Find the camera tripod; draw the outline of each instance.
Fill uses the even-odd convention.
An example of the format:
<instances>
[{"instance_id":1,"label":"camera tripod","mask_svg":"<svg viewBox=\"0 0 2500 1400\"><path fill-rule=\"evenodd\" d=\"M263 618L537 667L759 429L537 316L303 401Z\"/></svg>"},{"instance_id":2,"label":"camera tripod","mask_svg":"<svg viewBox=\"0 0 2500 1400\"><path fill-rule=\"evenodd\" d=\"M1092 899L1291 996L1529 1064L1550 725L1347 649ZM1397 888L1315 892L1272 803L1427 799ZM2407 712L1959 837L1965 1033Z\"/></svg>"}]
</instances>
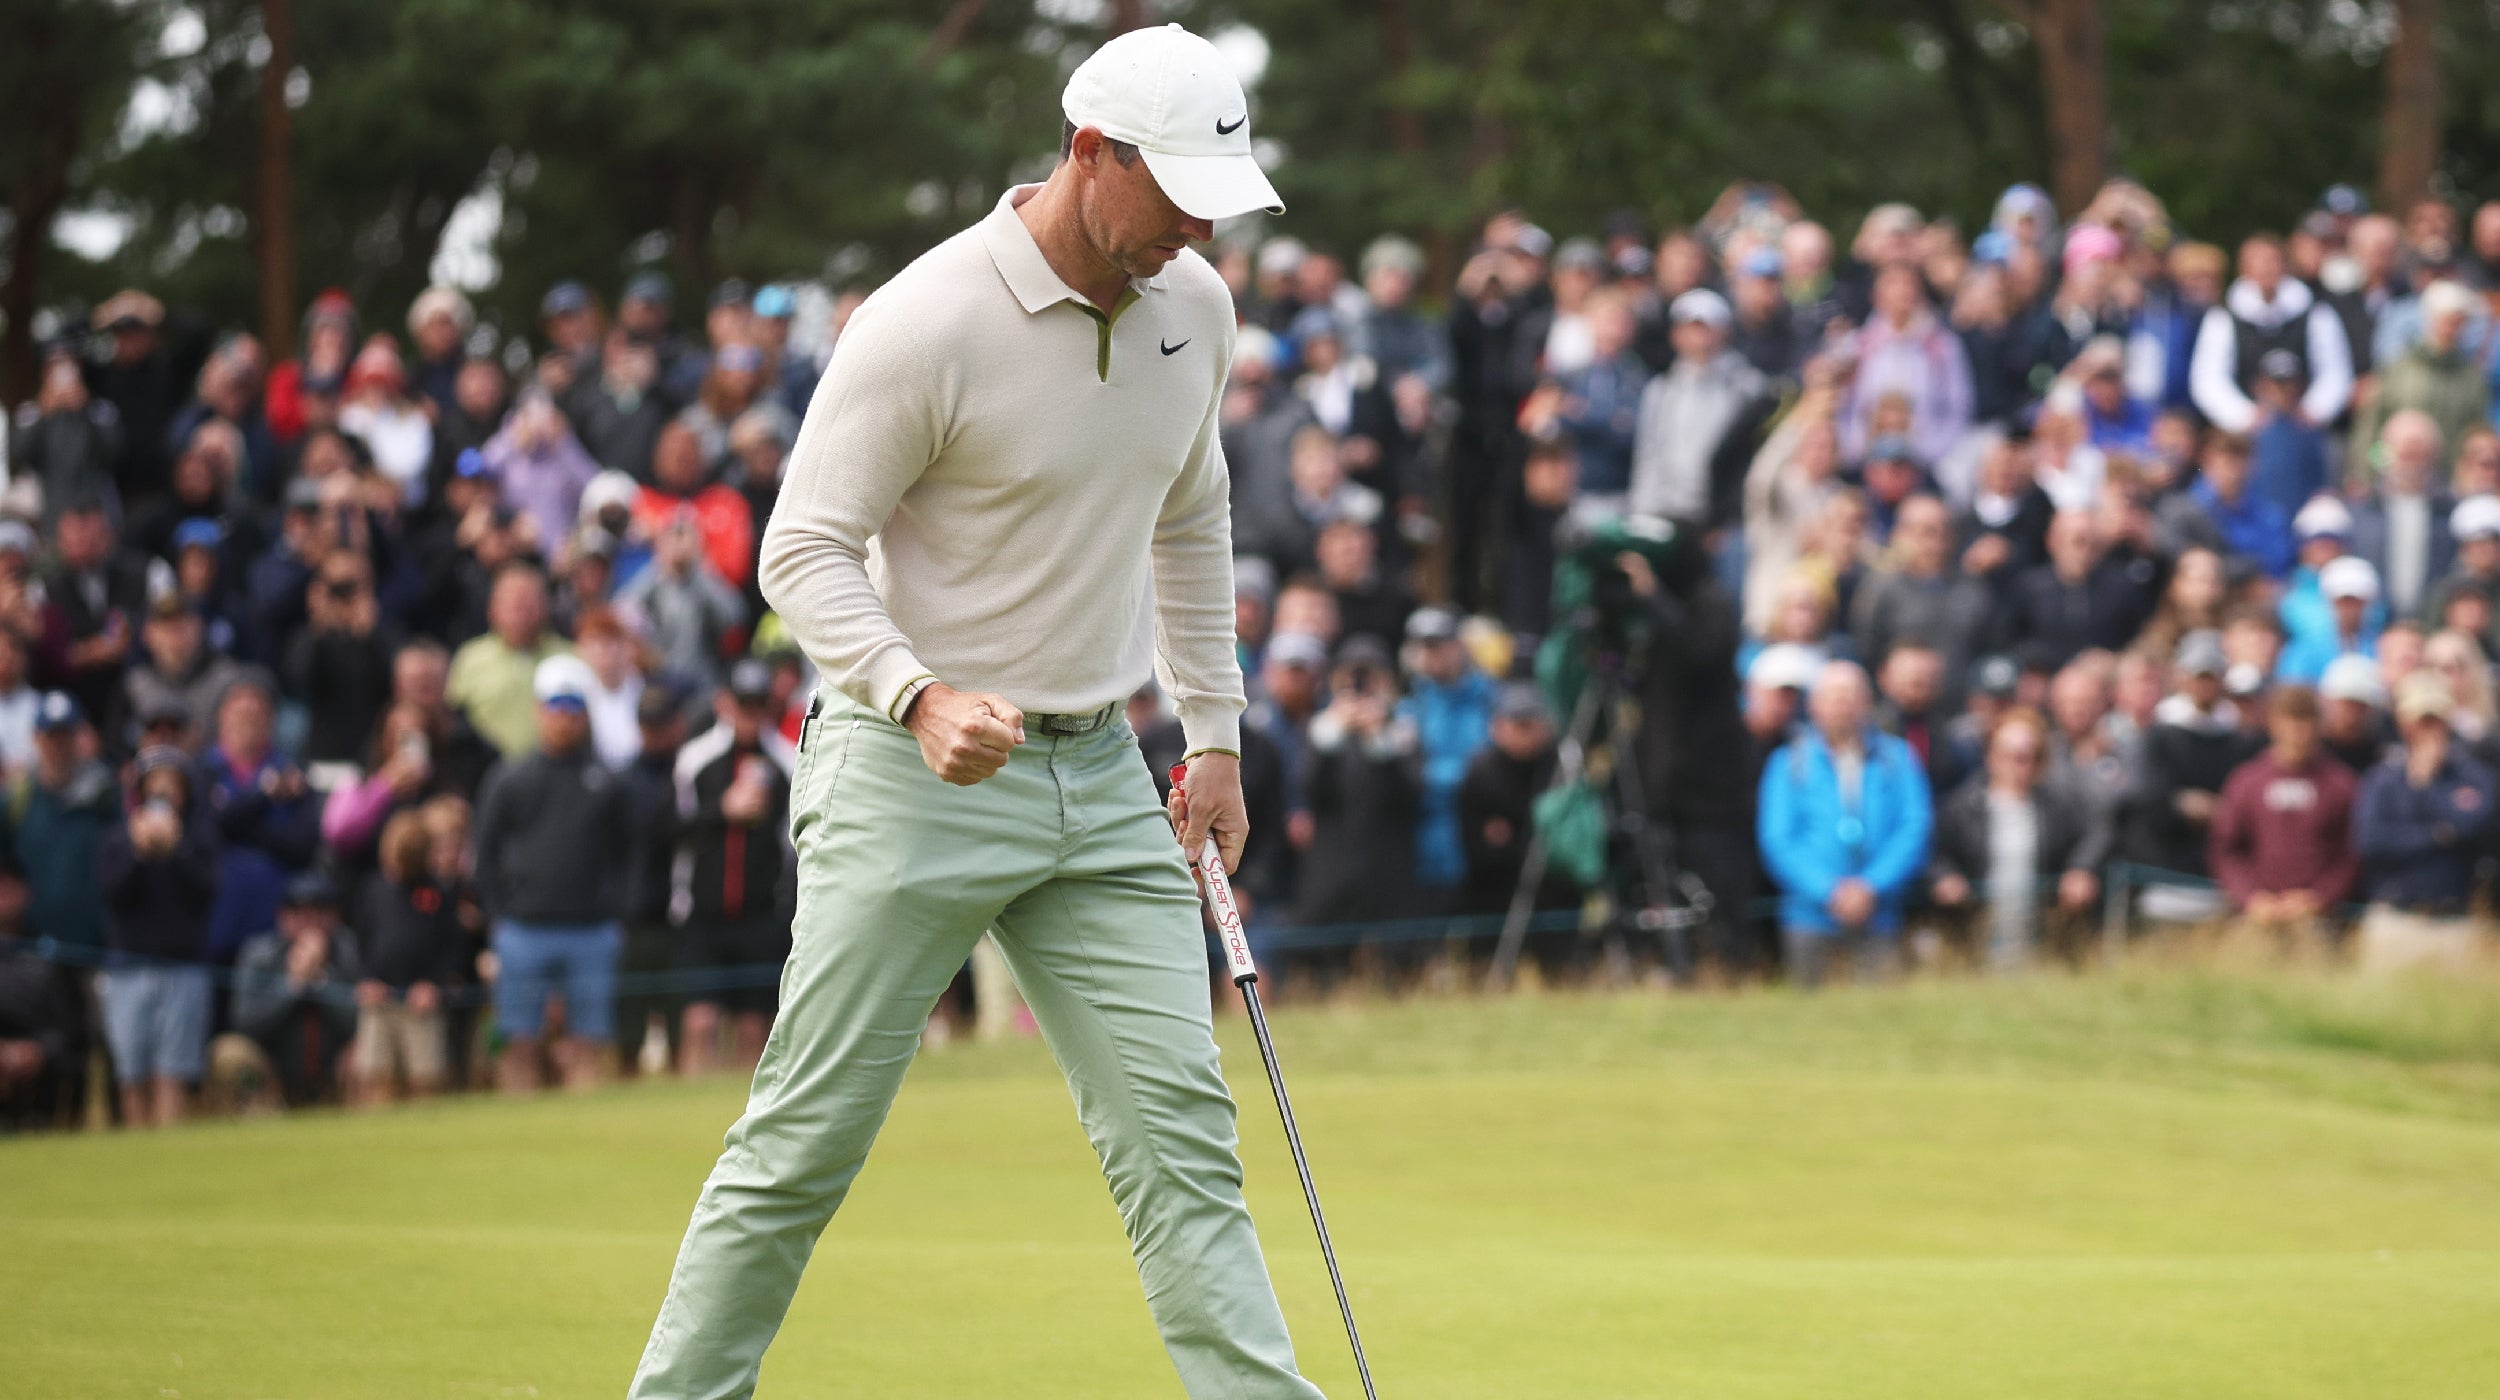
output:
<instances>
[{"instance_id":1,"label":"camera tripod","mask_svg":"<svg viewBox=\"0 0 2500 1400\"><path fill-rule=\"evenodd\" d=\"M1630 684L1631 660L1623 651L1591 643L1586 654L1590 664L1558 751L1558 764L1546 792L1558 792L1602 765L1605 770L1596 788L1606 812L1609 862L1607 891L1613 910L1604 934L1609 961L1619 965L1625 958L1626 932L1657 937L1671 976L1680 984L1691 981L1698 961L1691 931L1710 923L1715 898L1699 878L1673 860L1671 834L1650 818L1639 766L1629 741L1638 715ZM1489 971L1489 985L1498 990L1510 986L1551 854L1549 834L1541 828L1533 833ZM1618 845L1630 847L1637 878L1625 878L1612 856ZM1593 764L1590 750L1602 743L1605 753Z\"/></svg>"}]
</instances>

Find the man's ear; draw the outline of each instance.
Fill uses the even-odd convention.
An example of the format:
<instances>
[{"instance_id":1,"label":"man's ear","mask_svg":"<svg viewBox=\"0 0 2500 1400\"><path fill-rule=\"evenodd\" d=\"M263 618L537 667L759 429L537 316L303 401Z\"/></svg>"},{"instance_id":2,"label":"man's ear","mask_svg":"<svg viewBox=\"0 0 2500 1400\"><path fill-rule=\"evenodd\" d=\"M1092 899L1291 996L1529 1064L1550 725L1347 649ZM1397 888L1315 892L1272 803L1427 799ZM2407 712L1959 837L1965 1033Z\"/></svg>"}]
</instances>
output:
<instances>
[{"instance_id":1,"label":"man's ear","mask_svg":"<svg viewBox=\"0 0 2500 1400\"><path fill-rule=\"evenodd\" d=\"M1105 147L1106 139L1099 129L1091 127L1080 127L1072 138L1070 155L1073 162L1085 167L1090 173L1096 160Z\"/></svg>"}]
</instances>

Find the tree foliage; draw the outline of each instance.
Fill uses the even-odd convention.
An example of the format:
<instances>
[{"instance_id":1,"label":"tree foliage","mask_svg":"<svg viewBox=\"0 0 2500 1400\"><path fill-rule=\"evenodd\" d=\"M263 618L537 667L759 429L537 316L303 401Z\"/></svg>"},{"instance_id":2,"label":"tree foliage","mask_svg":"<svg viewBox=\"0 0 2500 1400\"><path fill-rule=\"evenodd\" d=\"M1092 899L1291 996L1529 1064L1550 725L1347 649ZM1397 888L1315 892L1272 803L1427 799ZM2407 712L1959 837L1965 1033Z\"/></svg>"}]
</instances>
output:
<instances>
[{"instance_id":1,"label":"tree foliage","mask_svg":"<svg viewBox=\"0 0 2500 1400\"><path fill-rule=\"evenodd\" d=\"M1976 222L2006 183L2047 175L2050 131L2024 2L1999 0L1143 0L1095 7L1055 0L362 0L297 7L294 214L301 288L342 285L371 307L399 306L423 284L455 208L482 190L501 200L500 278L480 299L509 326L529 323L538 290L569 275L607 290L647 265L673 272L690 299L716 277L876 276L978 214L1010 178L1042 168L1066 68L1113 24L1163 18L1259 30L1272 54L1256 92L1257 134L1284 157L1277 173L1292 213L1274 226L1347 251L1386 228L1453 248L1494 208L1517 205L1560 231L1589 231L1624 208L1661 227L1694 218L1732 179L1774 180L1844 230L1871 203L1894 198ZM88 301L133 282L237 324L252 321L251 229L262 72L259 0L15 0L0 54L0 192L22 228L56 185L58 208L100 207L133 221L126 246L100 266L57 252L38 268L42 304ZM2382 74L2395 7L2338 0L2099 0L2106 47L2110 163L2162 193L2187 231L2219 238L2291 220L2330 182L2373 183ZM2500 83L2479 60L2500 40L2500 7L2416 4L2442 24L2443 187L2465 196L2500 193ZM144 78L172 118L127 141L121 113ZM197 18L177 53L160 46L174 15Z\"/></svg>"}]
</instances>

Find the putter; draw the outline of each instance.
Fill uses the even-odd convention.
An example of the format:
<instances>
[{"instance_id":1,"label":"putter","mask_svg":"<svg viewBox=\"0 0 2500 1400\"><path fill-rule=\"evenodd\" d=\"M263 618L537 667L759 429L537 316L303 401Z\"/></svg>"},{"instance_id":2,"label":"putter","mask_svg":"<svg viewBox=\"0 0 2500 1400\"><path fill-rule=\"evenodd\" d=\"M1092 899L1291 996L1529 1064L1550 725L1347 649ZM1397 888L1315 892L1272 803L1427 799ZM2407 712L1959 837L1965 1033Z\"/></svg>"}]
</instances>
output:
<instances>
[{"instance_id":1,"label":"putter","mask_svg":"<svg viewBox=\"0 0 2500 1400\"><path fill-rule=\"evenodd\" d=\"M1244 926L1218 846L1210 834L1198 859L1231 978L1241 992L1258 1044L1356 1364L1366 1400L1378 1399L1290 1102L1256 985L1258 973L1248 948ZM1184 792L1186 762L1172 766L1170 776L1174 790Z\"/></svg>"}]
</instances>

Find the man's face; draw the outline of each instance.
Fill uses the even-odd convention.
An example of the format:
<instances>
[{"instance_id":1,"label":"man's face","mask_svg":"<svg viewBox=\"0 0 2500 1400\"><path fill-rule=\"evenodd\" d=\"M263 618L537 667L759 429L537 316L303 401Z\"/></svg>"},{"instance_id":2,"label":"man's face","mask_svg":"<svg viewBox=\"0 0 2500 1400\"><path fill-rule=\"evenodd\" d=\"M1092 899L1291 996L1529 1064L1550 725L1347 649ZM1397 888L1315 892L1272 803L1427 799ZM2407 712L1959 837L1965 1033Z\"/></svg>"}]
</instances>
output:
<instances>
[{"instance_id":1,"label":"man's face","mask_svg":"<svg viewBox=\"0 0 2500 1400\"><path fill-rule=\"evenodd\" d=\"M1903 563L1911 573L1921 576L1930 576L1942 570L1948 558L1950 541L1947 508L1939 501L1922 498L1905 503L1897 516L1893 537Z\"/></svg>"},{"instance_id":2,"label":"man's face","mask_svg":"<svg viewBox=\"0 0 2500 1400\"><path fill-rule=\"evenodd\" d=\"M1454 683L1465 673L1468 656L1465 649L1456 639L1438 639L1424 642L1421 646L1420 667L1424 674L1440 684Z\"/></svg>"},{"instance_id":3,"label":"man's face","mask_svg":"<svg viewBox=\"0 0 2500 1400\"><path fill-rule=\"evenodd\" d=\"M1376 307L1383 310L1393 310L1404 306L1412 296L1414 279L1403 266L1388 262L1384 262L1374 268L1365 280L1366 292Z\"/></svg>"},{"instance_id":4,"label":"man's face","mask_svg":"<svg viewBox=\"0 0 2500 1400\"><path fill-rule=\"evenodd\" d=\"M1332 524L1320 534L1314 553L1321 573L1333 586L1346 587L1359 585L1369 580L1376 554L1376 543L1369 525L1342 520Z\"/></svg>"},{"instance_id":5,"label":"man's face","mask_svg":"<svg viewBox=\"0 0 2500 1400\"><path fill-rule=\"evenodd\" d=\"M543 586L535 577L515 572L498 581L489 599L489 625L507 644L523 650L534 646L546 621L546 602Z\"/></svg>"},{"instance_id":6,"label":"man's face","mask_svg":"<svg viewBox=\"0 0 2500 1400\"><path fill-rule=\"evenodd\" d=\"M413 649L401 653L394 662L394 698L397 703L411 705L430 712L440 708L444 700L447 668L443 657L430 651Z\"/></svg>"},{"instance_id":7,"label":"man's face","mask_svg":"<svg viewBox=\"0 0 2500 1400\"><path fill-rule=\"evenodd\" d=\"M2426 320L2424 330L2425 339L2434 351L2444 353L2453 350L2459 342L2468 319L2467 314L2461 311L2450 311Z\"/></svg>"},{"instance_id":8,"label":"man's face","mask_svg":"<svg viewBox=\"0 0 2500 1400\"><path fill-rule=\"evenodd\" d=\"M2225 500L2236 500L2245 484L2248 473L2248 457L2235 448L2218 446L2204 453L2201 470L2218 495Z\"/></svg>"},{"instance_id":9,"label":"man's face","mask_svg":"<svg viewBox=\"0 0 2500 1400\"><path fill-rule=\"evenodd\" d=\"M489 360L473 359L462 365L454 380L454 397L462 412L474 420L491 420L500 412L504 395L504 378L502 370Z\"/></svg>"},{"instance_id":10,"label":"man's face","mask_svg":"<svg viewBox=\"0 0 2500 1400\"><path fill-rule=\"evenodd\" d=\"M1551 730L1544 720L1532 717L1496 717L1491 728L1491 738L1496 747L1506 756L1516 761L1530 760L1541 754L1551 741Z\"/></svg>"},{"instance_id":11,"label":"man's face","mask_svg":"<svg viewBox=\"0 0 2500 1400\"><path fill-rule=\"evenodd\" d=\"M2306 762L2315 749L2318 737L2318 724L2314 718L2287 714L2278 706L2268 719L2269 737L2281 762L2295 766Z\"/></svg>"},{"instance_id":12,"label":"man's face","mask_svg":"<svg viewBox=\"0 0 2500 1400\"><path fill-rule=\"evenodd\" d=\"M543 751L559 755L573 753L588 739L589 723L586 709L577 704L542 704L537 709L539 739Z\"/></svg>"},{"instance_id":13,"label":"man's face","mask_svg":"<svg viewBox=\"0 0 2500 1400\"><path fill-rule=\"evenodd\" d=\"M1187 216L1163 193L1141 157L1126 165L1116 156L1109 141L1091 127L1078 131L1071 159L1080 166L1078 217L1084 234L1097 256L1133 280L1157 276L1190 242L1213 239L1213 221Z\"/></svg>"},{"instance_id":14,"label":"man's face","mask_svg":"<svg viewBox=\"0 0 2500 1400\"><path fill-rule=\"evenodd\" d=\"M1262 683L1268 693L1279 705L1292 712L1306 712L1316 701L1318 678L1315 668L1297 663L1271 663L1262 668Z\"/></svg>"},{"instance_id":15,"label":"man's face","mask_svg":"<svg viewBox=\"0 0 2500 1400\"><path fill-rule=\"evenodd\" d=\"M278 917L279 932L290 942L327 939L337 924L337 911L323 905L288 906L280 910Z\"/></svg>"},{"instance_id":16,"label":"man's face","mask_svg":"<svg viewBox=\"0 0 2500 1400\"><path fill-rule=\"evenodd\" d=\"M1864 725L1870 707L1865 680L1853 670L1827 669L1818 679L1809 701L1813 721L1831 743L1854 741Z\"/></svg>"},{"instance_id":17,"label":"man's face","mask_svg":"<svg viewBox=\"0 0 2500 1400\"><path fill-rule=\"evenodd\" d=\"M2339 629L2346 635L2358 635L2362 628L2368 607L2367 601L2358 597L2346 596L2333 599L2331 605Z\"/></svg>"},{"instance_id":18,"label":"man's face","mask_svg":"<svg viewBox=\"0 0 2500 1400\"><path fill-rule=\"evenodd\" d=\"M1706 319L1690 318L1678 322L1672 329L1671 338L1678 357L1698 363L1705 363L1717 354L1722 339L1719 329Z\"/></svg>"},{"instance_id":19,"label":"man's face","mask_svg":"<svg viewBox=\"0 0 2500 1400\"><path fill-rule=\"evenodd\" d=\"M2322 712L2324 719L2323 731L2326 736L2340 742L2348 742L2359 738L2367 732L2376 713L2367 702L2348 698L2334 698L2324 702Z\"/></svg>"},{"instance_id":20,"label":"man's face","mask_svg":"<svg viewBox=\"0 0 2500 1400\"><path fill-rule=\"evenodd\" d=\"M2026 723L2008 723L1998 727L1989 745L1987 766L1992 785L2005 790L2030 790L2041 770L2045 747L2043 737L2034 725Z\"/></svg>"},{"instance_id":21,"label":"man's face","mask_svg":"<svg viewBox=\"0 0 2500 1400\"><path fill-rule=\"evenodd\" d=\"M57 547L63 563L74 570L87 570L100 566L109 555L112 547L112 530L105 514L99 510L80 509L61 514L57 523Z\"/></svg>"},{"instance_id":22,"label":"man's face","mask_svg":"<svg viewBox=\"0 0 2500 1400\"><path fill-rule=\"evenodd\" d=\"M218 744L230 755L258 755L269 747L272 725L272 715L269 701L254 688L238 688L228 695L217 711Z\"/></svg>"},{"instance_id":23,"label":"man's face","mask_svg":"<svg viewBox=\"0 0 2500 1400\"><path fill-rule=\"evenodd\" d=\"M199 651L201 629L196 615L185 611L151 617L145 625L143 639L148 653L158 670L171 674L178 674L188 670Z\"/></svg>"},{"instance_id":24,"label":"man's face","mask_svg":"<svg viewBox=\"0 0 2500 1400\"><path fill-rule=\"evenodd\" d=\"M2284 277L2286 264L2282 250L2271 243L2251 242L2242 249L2240 257L2240 274L2255 284L2270 299Z\"/></svg>"},{"instance_id":25,"label":"man's face","mask_svg":"<svg viewBox=\"0 0 2500 1400\"><path fill-rule=\"evenodd\" d=\"M2071 668L2057 676L2051 684L2049 698L2050 714L2061 732L2071 737L2080 737L2090 732L2099 724L2107 709L2106 698L2100 681L2089 671Z\"/></svg>"},{"instance_id":26,"label":"man's face","mask_svg":"<svg viewBox=\"0 0 2500 1400\"><path fill-rule=\"evenodd\" d=\"M1881 680L1884 695L1900 710L1911 715L1924 715L1934 704L1941 687L1942 663L1937 653L1926 648L1897 647L1884 663Z\"/></svg>"},{"instance_id":27,"label":"man's face","mask_svg":"<svg viewBox=\"0 0 2500 1400\"><path fill-rule=\"evenodd\" d=\"M2224 692L2224 676L2218 671L2193 673L2184 680L2182 689L2198 710L2210 710L2221 700Z\"/></svg>"},{"instance_id":28,"label":"man's face","mask_svg":"<svg viewBox=\"0 0 2500 1400\"><path fill-rule=\"evenodd\" d=\"M2488 578L2500 572L2500 536L2478 535L2458 542L2458 559L2464 569L2473 574Z\"/></svg>"}]
</instances>

